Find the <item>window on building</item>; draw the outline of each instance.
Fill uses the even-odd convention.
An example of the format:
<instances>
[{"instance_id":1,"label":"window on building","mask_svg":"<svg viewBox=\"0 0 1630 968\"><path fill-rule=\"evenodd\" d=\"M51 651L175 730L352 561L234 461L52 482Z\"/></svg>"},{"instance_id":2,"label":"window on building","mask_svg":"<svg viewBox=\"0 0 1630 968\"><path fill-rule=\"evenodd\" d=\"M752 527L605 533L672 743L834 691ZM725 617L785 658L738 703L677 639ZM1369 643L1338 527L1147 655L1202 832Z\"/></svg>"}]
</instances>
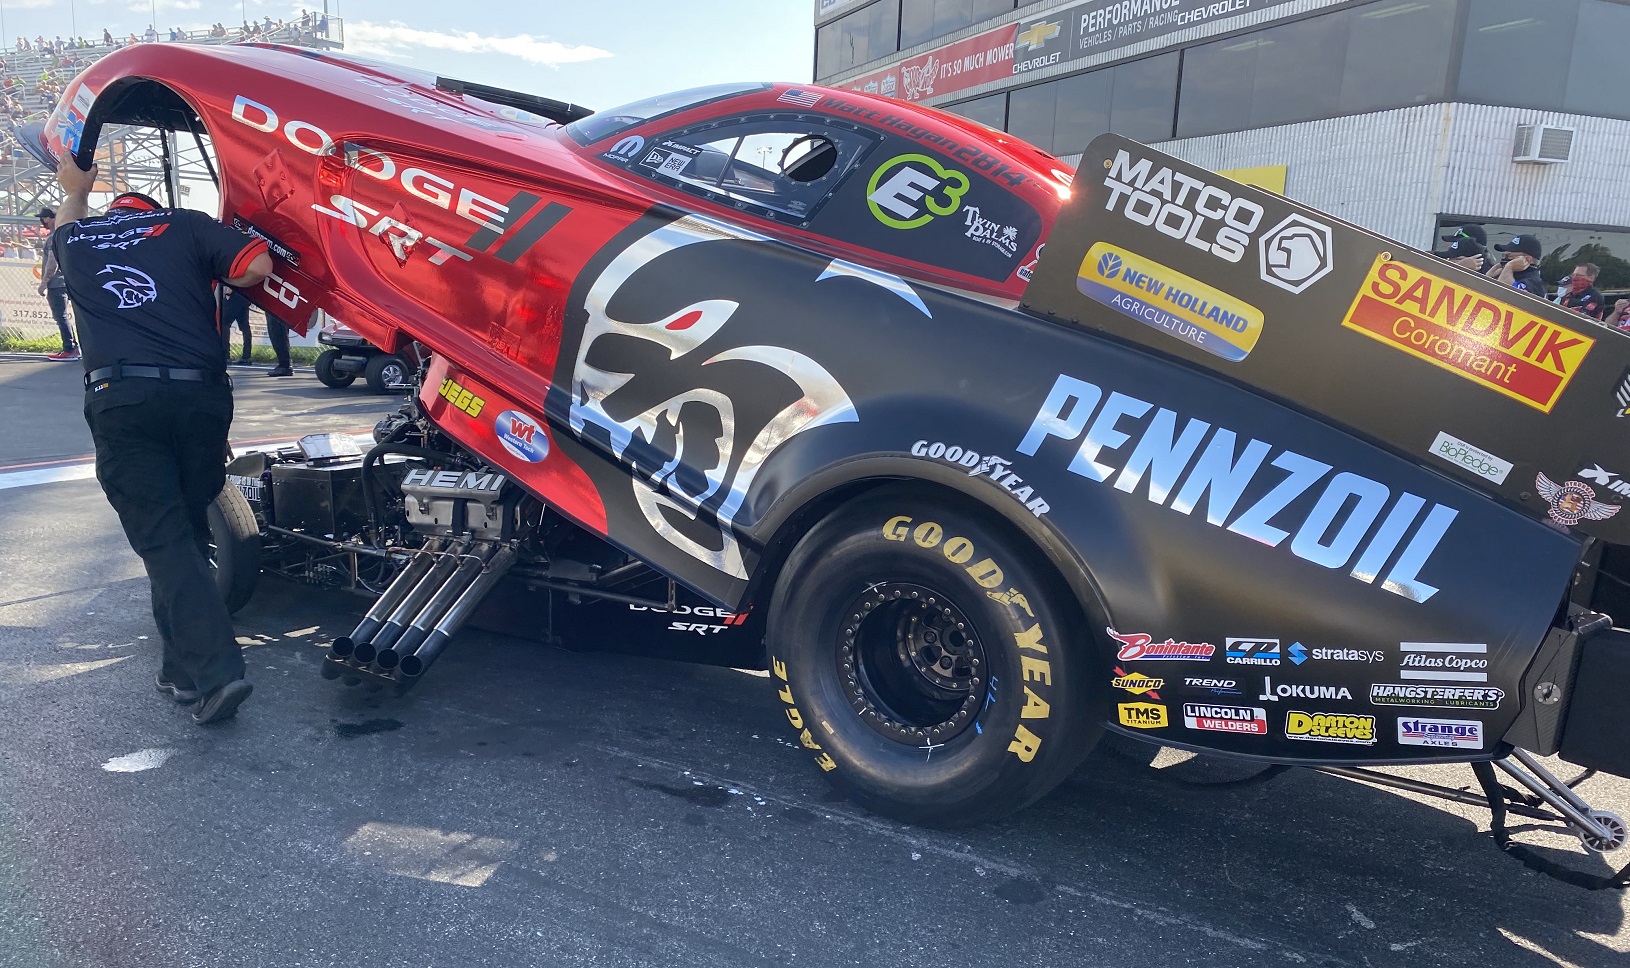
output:
<instances>
[{"instance_id":1,"label":"window on building","mask_svg":"<svg viewBox=\"0 0 1630 968\"><path fill-rule=\"evenodd\" d=\"M1630 232L1564 226L1493 222L1482 222L1491 241L1518 234L1532 234L1539 238L1544 256L1541 262L1541 273L1548 287L1554 288L1562 283L1576 265L1589 262L1600 267L1595 286L1607 296L1609 307L1618 298L1630 297ZM1467 219L1440 219L1438 236L1447 235Z\"/></svg>"},{"instance_id":2,"label":"window on building","mask_svg":"<svg viewBox=\"0 0 1630 968\"><path fill-rule=\"evenodd\" d=\"M902 49L933 40L974 24L1010 11L1015 8L1013 0L902 0L900 27L900 44Z\"/></svg>"},{"instance_id":3,"label":"window on building","mask_svg":"<svg viewBox=\"0 0 1630 968\"><path fill-rule=\"evenodd\" d=\"M1448 70L1458 4L1455 0L1394 0L1354 8L1349 17L1349 33L1341 80L1339 113L1359 113L1444 100L1447 92Z\"/></svg>"},{"instance_id":4,"label":"window on building","mask_svg":"<svg viewBox=\"0 0 1630 968\"><path fill-rule=\"evenodd\" d=\"M1570 80L1570 63L1580 12L1580 0L1547 0L1539 4L1528 0L1479 0L1468 5L1467 25L1457 89L1460 100L1522 107L1555 109L1561 106Z\"/></svg>"},{"instance_id":5,"label":"window on building","mask_svg":"<svg viewBox=\"0 0 1630 968\"><path fill-rule=\"evenodd\" d=\"M1007 94L998 94L946 106L942 109L999 131L1005 130L1007 121Z\"/></svg>"},{"instance_id":6,"label":"window on building","mask_svg":"<svg viewBox=\"0 0 1630 968\"><path fill-rule=\"evenodd\" d=\"M1290 123L1438 101L1444 99L1457 0L1382 0L1194 47L1184 51L1177 135L1186 137Z\"/></svg>"},{"instance_id":7,"label":"window on building","mask_svg":"<svg viewBox=\"0 0 1630 968\"><path fill-rule=\"evenodd\" d=\"M817 33L816 60L816 77L824 78L877 59L899 50L900 6L898 0L881 0L820 27Z\"/></svg>"},{"instance_id":8,"label":"window on building","mask_svg":"<svg viewBox=\"0 0 1630 968\"><path fill-rule=\"evenodd\" d=\"M1566 111L1592 115L1630 116L1630 93L1626 90L1624 45L1630 40L1630 5L1587 0L1580 9L1562 108Z\"/></svg>"},{"instance_id":9,"label":"window on building","mask_svg":"<svg viewBox=\"0 0 1630 968\"><path fill-rule=\"evenodd\" d=\"M1109 130L1143 142L1163 141L1171 138L1177 91L1179 55L1173 52L1122 64L1113 69L1113 94Z\"/></svg>"}]
</instances>

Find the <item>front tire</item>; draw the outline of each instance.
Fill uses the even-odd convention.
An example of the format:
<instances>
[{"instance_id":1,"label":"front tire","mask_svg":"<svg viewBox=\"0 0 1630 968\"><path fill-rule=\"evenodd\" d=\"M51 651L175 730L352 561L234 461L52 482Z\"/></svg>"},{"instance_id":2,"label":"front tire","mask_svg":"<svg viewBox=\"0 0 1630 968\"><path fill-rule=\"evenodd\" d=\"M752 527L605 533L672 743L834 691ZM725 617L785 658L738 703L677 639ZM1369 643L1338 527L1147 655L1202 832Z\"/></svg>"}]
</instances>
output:
<instances>
[{"instance_id":1,"label":"front tire","mask_svg":"<svg viewBox=\"0 0 1630 968\"><path fill-rule=\"evenodd\" d=\"M322 384L331 388L342 389L352 384L356 378L356 373L337 370L334 364L342 355L339 350L329 349L319 355L314 364L314 371L316 376Z\"/></svg>"},{"instance_id":2,"label":"front tire","mask_svg":"<svg viewBox=\"0 0 1630 968\"><path fill-rule=\"evenodd\" d=\"M251 599L257 585L261 569L261 545L258 526L252 508L237 486L228 482L207 509L211 538L210 560L218 589L230 613L236 613Z\"/></svg>"},{"instance_id":3,"label":"front tire","mask_svg":"<svg viewBox=\"0 0 1630 968\"><path fill-rule=\"evenodd\" d=\"M772 679L798 740L834 784L874 812L905 821L936 826L960 826L999 818L1039 799L1070 773L1100 736L1102 698L1092 690L1090 641L1056 575L1030 544L977 507L925 498L906 489L890 489L848 504L815 526L795 547L781 574L771 603L769 633Z\"/></svg>"},{"instance_id":4,"label":"front tire","mask_svg":"<svg viewBox=\"0 0 1630 968\"><path fill-rule=\"evenodd\" d=\"M394 392L394 388L407 384L409 380L409 371L405 362L399 357L393 354L381 354L370 359L365 367L365 379L370 389L376 393L387 393Z\"/></svg>"}]
</instances>

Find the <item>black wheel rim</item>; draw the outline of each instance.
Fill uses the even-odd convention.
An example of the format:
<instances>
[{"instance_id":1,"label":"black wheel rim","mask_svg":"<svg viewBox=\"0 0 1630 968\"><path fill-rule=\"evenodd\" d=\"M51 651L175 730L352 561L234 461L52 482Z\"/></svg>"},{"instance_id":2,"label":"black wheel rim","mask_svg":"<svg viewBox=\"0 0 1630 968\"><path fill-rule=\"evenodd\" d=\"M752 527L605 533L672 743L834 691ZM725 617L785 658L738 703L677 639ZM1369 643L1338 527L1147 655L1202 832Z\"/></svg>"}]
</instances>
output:
<instances>
[{"instance_id":1,"label":"black wheel rim","mask_svg":"<svg viewBox=\"0 0 1630 968\"><path fill-rule=\"evenodd\" d=\"M987 668L984 648L972 623L953 601L939 592L917 584L892 582L871 584L846 606L838 635L837 663L847 697L855 713L876 732L905 745L933 749L972 728L983 701Z\"/></svg>"}]
</instances>

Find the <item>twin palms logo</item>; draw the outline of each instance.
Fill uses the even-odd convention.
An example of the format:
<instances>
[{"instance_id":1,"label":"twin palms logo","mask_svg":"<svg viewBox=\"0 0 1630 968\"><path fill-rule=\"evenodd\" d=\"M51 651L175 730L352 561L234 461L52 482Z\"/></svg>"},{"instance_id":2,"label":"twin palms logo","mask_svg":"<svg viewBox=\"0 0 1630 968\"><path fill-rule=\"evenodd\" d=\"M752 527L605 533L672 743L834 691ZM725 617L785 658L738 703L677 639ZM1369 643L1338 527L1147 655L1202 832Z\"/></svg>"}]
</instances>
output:
<instances>
[{"instance_id":1,"label":"twin palms logo","mask_svg":"<svg viewBox=\"0 0 1630 968\"><path fill-rule=\"evenodd\" d=\"M1111 280L1119 278L1123 263L1121 258L1113 253L1106 253L1100 258L1097 268L1100 275Z\"/></svg>"}]
</instances>

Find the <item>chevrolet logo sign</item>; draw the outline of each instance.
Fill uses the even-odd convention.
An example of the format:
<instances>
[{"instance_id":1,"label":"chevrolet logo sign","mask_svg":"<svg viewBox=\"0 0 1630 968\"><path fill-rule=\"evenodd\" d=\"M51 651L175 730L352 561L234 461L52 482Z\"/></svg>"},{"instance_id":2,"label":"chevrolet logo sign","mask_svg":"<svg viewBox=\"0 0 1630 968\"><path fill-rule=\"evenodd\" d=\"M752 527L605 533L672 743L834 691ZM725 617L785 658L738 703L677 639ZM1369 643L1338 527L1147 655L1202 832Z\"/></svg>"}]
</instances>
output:
<instances>
[{"instance_id":1,"label":"chevrolet logo sign","mask_svg":"<svg viewBox=\"0 0 1630 968\"><path fill-rule=\"evenodd\" d=\"M1017 35L1016 43L1028 52L1044 46L1046 42L1058 36L1061 31L1061 23L1038 22L1033 24Z\"/></svg>"}]
</instances>

